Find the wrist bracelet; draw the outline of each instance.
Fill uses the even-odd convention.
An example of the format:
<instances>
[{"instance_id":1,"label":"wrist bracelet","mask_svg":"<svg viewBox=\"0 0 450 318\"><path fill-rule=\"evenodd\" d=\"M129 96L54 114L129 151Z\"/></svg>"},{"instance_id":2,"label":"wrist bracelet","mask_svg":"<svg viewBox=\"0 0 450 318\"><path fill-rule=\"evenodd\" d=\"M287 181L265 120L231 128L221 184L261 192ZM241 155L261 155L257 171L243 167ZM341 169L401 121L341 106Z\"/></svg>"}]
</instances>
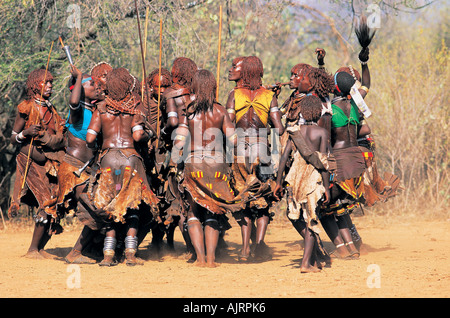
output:
<instances>
[{"instance_id":1,"label":"wrist bracelet","mask_svg":"<svg viewBox=\"0 0 450 318\"><path fill-rule=\"evenodd\" d=\"M363 65L367 65L368 61L369 60L365 61L361 61L358 57L358 59L362 66Z\"/></svg>"},{"instance_id":2,"label":"wrist bracelet","mask_svg":"<svg viewBox=\"0 0 450 318\"><path fill-rule=\"evenodd\" d=\"M140 130L144 130L144 127L141 125L136 125L132 127L132 132L138 131Z\"/></svg>"},{"instance_id":3,"label":"wrist bracelet","mask_svg":"<svg viewBox=\"0 0 450 318\"><path fill-rule=\"evenodd\" d=\"M23 132L24 131L20 132L21 133L17 134L15 138L18 143L22 143L26 138L25 136L24 138Z\"/></svg>"},{"instance_id":4,"label":"wrist bracelet","mask_svg":"<svg viewBox=\"0 0 450 318\"><path fill-rule=\"evenodd\" d=\"M360 89L364 90L366 93L367 95L369 91L369 90L370 89L365 86L360 86Z\"/></svg>"},{"instance_id":5,"label":"wrist bracelet","mask_svg":"<svg viewBox=\"0 0 450 318\"><path fill-rule=\"evenodd\" d=\"M274 112L278 112L279 110L279 108L277 107L271 107L269 111L270 113Z\"/></svg>"},{"instance_id":6,"label":"wrist bracelet","mask_svg":"<svg viewBox=\"0 0 450 318\"><path fill-rule=\"evenodd\" d=\"M96 136L99 134L94 130L92 129L87 129L87 133L89 133Z\"/></svg>"},{"instance_id":7,"label":"wrist bracelet","mask_svg":"<svg viewBox=\"0 0 450 318\"><path fill-rule=\"evenodd\" d=\"M24 140L19 140L18 136L19 138L19 135L16 135L15 138L17 143L22 143L23 141Z\"/></svg>"},{"instance_id":8,"label":"wrist bracelet","mask_svg":"<svg viewBox=\"0 0 450 318\"><path fill-rule=\"evenodd\" d=\"M72 107L72 106L69 102L69 108L72 110L77 110L81 107L80 102L76 107Z\"/></svg>"}]
</instances>

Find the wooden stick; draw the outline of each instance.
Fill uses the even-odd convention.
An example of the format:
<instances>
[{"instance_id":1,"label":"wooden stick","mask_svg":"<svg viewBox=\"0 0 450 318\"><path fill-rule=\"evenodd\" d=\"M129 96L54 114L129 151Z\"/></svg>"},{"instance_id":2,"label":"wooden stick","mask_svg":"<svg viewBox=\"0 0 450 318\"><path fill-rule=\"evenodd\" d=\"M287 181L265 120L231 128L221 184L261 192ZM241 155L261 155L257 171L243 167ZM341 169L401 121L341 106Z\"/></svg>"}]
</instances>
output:
<instances>
[{"instance_id":1,"label":"wooden stick","mask_svg":"<svg viewBox=\"0 0 450 318\"><path fill-rule=\"evenodd\" d=\"M221 43L222 23L222 5L220 5L219 22L219 32L218 49L217 68L217 77L216 100L218 101L219 96L219 92L220 74L220 65L221 47Z\"/></svg>"},{"instance_id":2,"label":"wooden stick","mask_svg":"<svg viewBox=\"0 0 450 318\"><path fill-rule=\"evenodd\" d=\"M158 89L158 101L157 106L158 104L157 113L157 123L156 128L157 130L156 149L158 148L160 131L160 109L161 91L160 93L161 85L161 75L162 55L162 18L160 18L160 30L159 57L159 69L158 84L159 82Z\"/></svg>"},{"instance_id":3,"label":"wooden stick","mask_svg":"<svg viewBox=\"0 0 450 318\"><path fill-rule=\"evenodd\" d=\"M8 171L0 183L0 188L2 187L4 182L11 173L12 172ZM7 228L4 218L3 212L1 208L1 205L0 207L0 211L3 224L5 231Z\"/></svg>"},{"instance_id":4,"label":"wooden stick","mask_svg":"<svg viewBox=\"0 0 450 318\"><path fill-rule=\"evenodd\" d=\"M144 35L144 60L146 59L147 45L148 27L148 23L149 7L147 7L146 10L145 26ZM146 80L144 77L144 72L142 69L142 76L143 78L141 88L141 99L143 102L144 92L144 85L146 84L145 81Z\"/></svg>"},{"instance_id":5,"label":"wooden stick","mask_svg":"<svg viewBox=\"0 0 450 318\"><path fill-rule=\"evenodd\" d=\"M0 206L0 212L1 216L4 229L6 230L7 228L4 218L2 209L1 208Z\"/></svg>"},{"instance_id":6,"label":"wooden stick","mask_svg":"<svg viewBox=\"0 0 450 318\"><path fill-rule=\"evenodd\" d=\"M64 49L64 46L61 36L59 36L59 40L63 49Z\"/></svg>"},{"instance_id":7,"label":"wooden stick","mask_svg":"<svg viewBox=\"0 0 450 318\"><path fill-rule=\"evenodd\" d=\"M48 70L49 63L52 50L54 42L55 41L52 41L50 50L48 56L46 67L45 73L44 76L44 84L42 88L40 97L42 100L43 93L45 86L46 78Z\"/></svg>"},{"instance_id":8,"label":"wooden stick","mask_svg":"<svg viewBox=\"0 0 450 318\"><path fill-rule=\"evenodd\" d=\"M27 160L23 178L20 192L22 191L25 184L30 160L32 146L34 138L33 136L32 138L29 145ZM43 92L46 85L46 80L48 69L50 58L54 42L55 41L52 41L50 50L48 56L46 68L44 75L44 81L43 86L41 91L40 100L42 100ZM36 120L36 122L40 119L40 115L38 111L38 116Z\"/></svg>"},{"instance_id":9,"label":"wooden stick","mask_svg":"<svg viewBox=\"0 0 450 318\"><path fill-rule=\"evenodd\" d=\"M136 13L137 21L137 26L140 43L141 55L144 79L147 77L146 74L145 63L144 56L143 41L142 43L141 31L139 13L137 4L137 0L134 0ZM146 84L145 87L145 91L147 98L148 102L150 99L148 93L148 88ZM150 108L149 106L148 109L147 117L150 118L151 113Z\"/></svg>"}]
</instances>

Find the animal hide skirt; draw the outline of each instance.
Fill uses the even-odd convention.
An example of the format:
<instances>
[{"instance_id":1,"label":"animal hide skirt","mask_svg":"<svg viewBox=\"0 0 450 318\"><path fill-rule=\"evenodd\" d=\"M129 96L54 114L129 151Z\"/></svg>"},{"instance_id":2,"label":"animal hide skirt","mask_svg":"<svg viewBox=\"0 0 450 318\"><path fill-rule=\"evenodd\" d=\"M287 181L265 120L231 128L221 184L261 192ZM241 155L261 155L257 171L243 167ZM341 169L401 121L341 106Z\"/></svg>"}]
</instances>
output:
<instances>
[{"instance_id":1,"label":"animal hide skirt","mask_svg":"<svg viewBox=\"0 0 450 318\"><path fill-rule=\"evenodd\" d=\"M273 177L273 166L271 162L270 149L269 149L267 137L249 136L244 136L238 138L237 150L231 167L233 172L233 176L236 188L243 200L247 202L247 207L259 210L267 209L273 204L272 189L275 184ZM251 201L246 197L252 197Z\"/></svg>"},{"instance_id":2,"label":"animal hide skirt","mask_svg":"<svg viewBox=\"0 0 450 318\"><path fill-rule=\"evenodd\" d=\"M97 172L97 185L94 191L94 203L97 208L106 211L115 222L125 222L125 217L128 209L138 209L140 204L145 204L149 206L154 217L158 216L158 199L149 186L142 159L135 149L131 148L125 148L121 149L107 149L103 150L99 157L100 168Z\"/></svg>"},{"instance_id":3,"label":"animal hide skirt","mask_svg":"<svg viewBox=\"0 0 450 318\"><path fill-rule=\"evenodd\" d=\"M385 202L390 198L396 196L398 191L400 188L400 178L397 176L388 172L385 172L382 179L377 168L376 159L373 150L360 146L360 148L366 163L366 169L364 175L365 201L365 205L369 207L380 201L381 202Z\"/></svg>"},{"instance_id":4,"label":"animal hide skirt","mask_svg":"<svg viewBox=\"0 0 450 318\"><path fill-rule=\"evenodd\" d=\"M76 205L71 203L74 193L76 187L84 184L88 181L90 176L89 172L91 171L89 167L83 171L79 178L73 173L83 167L84 163L78 159L66 153L63 161L60 166L58 174L59 192L58 196L57 203L58 212L62 211L62 214L68 213L76 208Z\"/></svg>"},{"instance_id":5,"label":"animal hide skirt","mask_svg":"<svg viewBox=\"0 0 450 318\"><path fill-rule=\"evenodd\" d=\"M319 218L316 212L317 207L325 192L320 172L315 169L313 165L307 163L300 153L297 150L294 154L294 159L285 180L289 185L286 198L289 212L288 217L293 220L297 220L301 216L306 223L309 229L316 233L319 233Z\"/></svg>"},{"instance_id":6,"label":"animal hide skirt","mask_svg":"<svg viewBox=\"0 0 450 318\"><path fill-rule=\"evenodd\" d=\"M337 169L334 181L339 187L356 200L363 200L364 190L363 181L363 177L366 167L363 155L359 147L347 147L349 148L337 149L333 149L333 154L336 160Z\"/></svg>"},{"instance_id":7,"label":"animal hide skirt","mask_svg":"<svg viewBox=\"0 0 450 318\"><path fill-rule=\"evenodd\" d=\"M235 189L232 187L231 170L229 166L225 161L222 154L218 155L208 156L193 153L186 158L184 173L184 179L181 184L185 191L189 192L195 202L209 211L215 214L224 214L228 212L232 213L241 210L245 208L245 202L235 196Z\"/></svg>"},{"instance_id":8,"label":"animal hide skirt","mask_svg":"<svg viewBox=\"0 0 450 318\"><path fill-rule=\"evenodd\" d=\"M53 202L58 192L58 186L56 178L50 175L50 170L55 168L51 164L50 160L47 160L46 165L39 165L30 158L28 168L26 175L26 181L22 190L21 189L27 163L27 155L20 152L17 156L16 161L16 175L11 203L9 210L9 214L13 214L18 212L21 203L39 208L36 212L36 220L43 220L50 216L55 220L57 217L56 206L52 205L49 206L49 202ZM31 192L31 197L28 193Z\"/></svg>"}]
</instances>

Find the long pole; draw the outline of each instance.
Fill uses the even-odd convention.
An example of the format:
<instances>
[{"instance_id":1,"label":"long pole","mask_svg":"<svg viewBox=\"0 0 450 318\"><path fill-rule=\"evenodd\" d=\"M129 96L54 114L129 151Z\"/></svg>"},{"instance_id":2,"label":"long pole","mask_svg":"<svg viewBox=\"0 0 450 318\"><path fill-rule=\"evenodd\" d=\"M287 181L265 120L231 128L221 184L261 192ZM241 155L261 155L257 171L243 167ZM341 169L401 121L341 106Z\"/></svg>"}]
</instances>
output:
<instances>
[{"instance_id":1,"label":"long pole","mask_svg":"<svg viewBox=\"0 0 450 318\"><path fill-rule=\"evenodd\" d=\"M24 173L20 193L23 189L25 184L30 161L31 151L34 138L33 136L30 142L28 152L26 165ZM55 41L52 41L50 49L48 56L47 63L44 75L44 79L43 84L41 91L40 100L42 100L43 92L46 85L46 80L48 69L51 54L54 42ZM38 111L38 116L36 120L36 122L40 119L40 115Z\"/></svg>"},{"instance_id":2,"label":"long pole","mask_svg":"<svg viewBox=\"0 0 450 318\"><path fill-rule=\"evenodd\" d=\"M7 228L4 218L2 209L1 208L0 206L0 212L1 216L4 229L6 230Z\"/></svg>"},{"instance_id":3,"label":"long pole","mask_svg":"<svg viewBox=\"0 0 450 318\"><path fill-rule=\"evenodd\" d=\"M219 96L219 92L220 74L220 65L221 47L221 43L222 23L222 5L220 5L219 22L219 30L218 49L217 68L217 79L216 77L217 82L216 95L216 100L218 101Z\"/></svg>"},{"instance_id":4,"label":"long pole","mask_svg":"<svg viewBox=\"0 0 450 318\"><path fill-rule=\"evenodd\" d=\"M137 0L134 0L136 12L137 19L137 23L138 31L140 42L141 55L143 71L144 76L144 80L147 78L145 66L144 50L143 45L141 33L140 22L139 13L137 5ZM147 98L148 102L150 100L148 94L148 88L146 84L145 86L145 91ZM151 113L150 108L149 106L148 108L148 112L147 117L150 118Z\"/></svg>"},{"instance_id":5,"label":"long pole","mask_svg":"<svg viewBox=\"0 0 450 318\"><path fill-rule=\"evenodd\" d=\"M157 111L157 120L156 129L157 131L156 148L158 148L160 131L160 109L161 91L160 93L161 85L161 75L162 55L162 18L160 18L160 34L159 41L160 39L159 48L159 70L158 75L159 73L158 80L158 101L157 106L158 104Z\"/></svg>"},{"instance_id":6,"label":"long pole","mask_svg":"<svg viewBox=\"0 0 450 318\"><path fill-rule=\"evenodd\" d=\"M148 27L148 23L149 7L147 7L146 10L145 26L144 35L144 60L146 59L147 45L147 39ZM144 76L144 70L142 73L143 81L142 79L141 92L142 100L143 102L144 92L144 85L146 85L146 79Z\"/></svg>"}]
</instances>

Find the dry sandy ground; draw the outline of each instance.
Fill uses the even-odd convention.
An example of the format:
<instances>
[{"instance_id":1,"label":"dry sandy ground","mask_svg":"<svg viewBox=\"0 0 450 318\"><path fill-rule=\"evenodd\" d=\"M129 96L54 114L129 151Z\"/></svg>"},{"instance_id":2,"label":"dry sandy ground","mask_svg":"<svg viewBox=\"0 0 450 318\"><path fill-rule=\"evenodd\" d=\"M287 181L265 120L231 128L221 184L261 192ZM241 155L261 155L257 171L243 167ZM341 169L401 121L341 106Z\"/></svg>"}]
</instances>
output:
<instances>
[{"instance_id":1,"label":"dry sandy ground","mask_svg":"<svg viewBox=\"0 0 450 318\"><path fill-rule=\"evenodd\" d=\"M237 253L240 246L240 232L236 223L230 218L233 227L225 237L228 247L219 259L220 266L216 268L199 268L187 263L183 255L184 246L178 229L175 236L175 252L170 253L166 250L162 258L158 258L150 244L151 235L147 236L137 253L146 261L143 266L129 267L123 264L109 268L92 265L69 266L62 259L70 249L79 234L80 225L67 227L64 233L53 237L47 247L47 251L60 257L54 260L32 260L22 257L28 247L31 236L31 227L19 230L10 225L8 229L0 231L0 298L42 297L85 298L107 297L159 298L163 297L178 298L204 297L209 298L313 298L321 297L346 298L377 298L382 297L401 298L410 297L429 298L450 296L450 220L434 221L387 222L379 217L362 216L354 219L370 253L361 256L359 260L335 260L330 268L325 268L319 273L301 274L299 269L302 256L302 240L290 224L281 220L271 223L265 240L274 253L271 261L255 264L243 264L237 262ZM322 238L327 249L333 250L328 237L323 233Z\"/></svg>"}]
</instances>

